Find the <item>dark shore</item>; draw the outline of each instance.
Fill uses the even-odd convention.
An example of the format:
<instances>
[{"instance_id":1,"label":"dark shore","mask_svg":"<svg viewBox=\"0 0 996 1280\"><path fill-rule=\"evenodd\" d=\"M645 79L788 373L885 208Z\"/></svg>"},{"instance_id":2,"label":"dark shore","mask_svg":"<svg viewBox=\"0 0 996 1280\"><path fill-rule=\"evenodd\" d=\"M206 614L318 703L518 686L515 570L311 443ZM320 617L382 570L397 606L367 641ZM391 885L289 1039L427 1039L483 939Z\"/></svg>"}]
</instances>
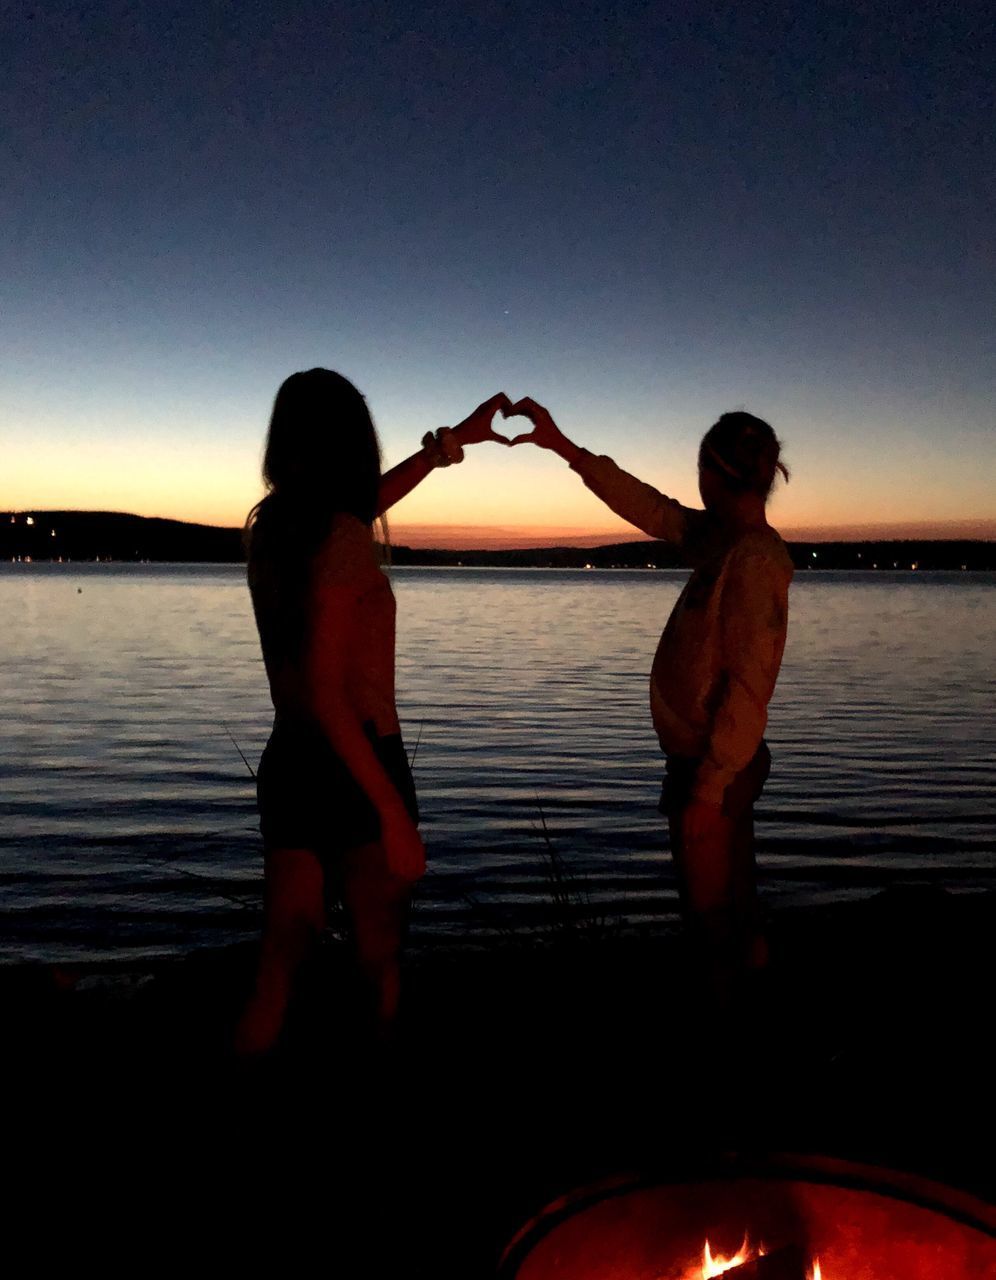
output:
<instances>
[{"instance_id":1,"label":"dark shore","mask_svg":"<svg viewBox=\"0 0 996 1280\"><path fill-rule=\"evenodd\" d=\"M428 948L408 956L405 1016L398 1051L386 1060L362 1048L339 943L324 944L304 980L282 1050L267 1062L246 1066L231 1059L227 1042L252 969L251 946L197 952L138 971L108 968L82 975L25 966L0 971L11 1081L6 1097L24 1131L14 1162L24 1187L66 1183L74 1206L113 1218L112 1255L138 1232L147 1249L150 1238L229 1258L275 1249L285 1265L317 1246L330 1276L490 1276L503 1243L543 1204L580 1183L636 1168L692 1167L728 1151L817 1153L909 1170L994 1199L992 1063L988 1040L996 942L996 894L962 895L910 887L851 904L784 912L772 921L774 967L746 1026L720 1025L701 1016L681 938L619 931L563 931L542 941L498 942L492 948ZM52 1204L29 1196L26 1215Z\"/></svg>"},{"instance_id":2,"label":"dark shore","mask_svg":"<svg viewBox=\"0 0 996 1280\"><path fill-rule=\"evenodd\" d=\"M176 563L238 563L244 559L243 530L113 512L41 511L0 513L0 560L31 558L32 562L93 561ZM787 544L795 566L805 570L839 569L867 571L918 570L989 571L996 569L996 541L904 539L906 540L791 542ZM398 566L557 568L687 568L673 544L644 540L588 548L571 547L459 550L413 548L403 545L391 546L391 561Z\"/></svg>"}]
</instances>

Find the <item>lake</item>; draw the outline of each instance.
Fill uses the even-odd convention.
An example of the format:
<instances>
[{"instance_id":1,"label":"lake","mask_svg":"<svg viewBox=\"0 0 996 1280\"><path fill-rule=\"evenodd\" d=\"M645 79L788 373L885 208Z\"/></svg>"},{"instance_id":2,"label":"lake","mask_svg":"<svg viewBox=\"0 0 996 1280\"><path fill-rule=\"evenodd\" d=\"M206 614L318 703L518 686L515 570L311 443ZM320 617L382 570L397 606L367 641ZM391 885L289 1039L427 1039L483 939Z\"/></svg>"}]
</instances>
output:
<instances>
[{"instance_id":1,"label":"lake","mask_svg":"<svg viewBox=\"0 0 996 1280\"><path fill-rule=\"evenodd\" d=\"M133 961L252 937L259 925L261 858L251 772L267 739L272 714L241 566L0 564L2 720L0 724L0 961ZM571 887L593 915L655 928L674 927L676 899L663 822L655 811L663 766L647 706L647 677L659 633L687 575L681 572L396 568L399 709L419 791L431 868L418 891L412 941L478 942L551 923L548 838L572 877ZM978 891L996 882L996 573L799 572L791 589L789 640L767 732L775 766L758 808L759 857L766 900L775 907L833 902L909 882Z\"/></svg>"}]
</instances>

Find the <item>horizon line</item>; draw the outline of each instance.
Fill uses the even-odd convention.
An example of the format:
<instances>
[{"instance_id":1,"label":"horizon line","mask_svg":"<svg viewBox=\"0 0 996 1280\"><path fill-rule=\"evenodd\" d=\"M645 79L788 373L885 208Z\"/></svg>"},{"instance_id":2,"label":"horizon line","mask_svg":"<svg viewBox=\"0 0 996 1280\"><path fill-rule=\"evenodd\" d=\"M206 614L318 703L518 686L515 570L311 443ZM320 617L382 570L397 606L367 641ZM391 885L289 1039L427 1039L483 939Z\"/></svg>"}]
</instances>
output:
<instances>
[{"instance_id":1,"label":"horizon line","mask_svg":"<svg viewBox=\"0 0 996 1280\"><path fill-rule=\"evenodd\" d=\"M543 526L534 528L453 524L400 524L393 526L387 521L391 543L415 550L485 551L566 548L590 548L627 543L660 541L632 526L586 530L573 526ZM781 527L776 530L786 542L943 541L996 541L996 518L963 519L954 520L853 522L836 525L805 525ZM57 511L79 515L111 515L163 520L216 529L237 530L241 525L109 509L73 508L7 508L7 515L14 516Z\"/></svg>"}]
</instances>

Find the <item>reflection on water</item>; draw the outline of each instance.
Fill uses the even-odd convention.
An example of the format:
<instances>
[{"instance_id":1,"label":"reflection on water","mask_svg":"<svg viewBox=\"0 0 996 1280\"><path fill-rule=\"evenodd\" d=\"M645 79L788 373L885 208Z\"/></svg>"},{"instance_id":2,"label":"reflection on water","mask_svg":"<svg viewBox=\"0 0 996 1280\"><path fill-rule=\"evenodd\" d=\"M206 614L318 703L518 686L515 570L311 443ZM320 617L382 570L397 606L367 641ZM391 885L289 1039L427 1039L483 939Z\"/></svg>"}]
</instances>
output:
<instances>
[{"instance_id":1,"label":"reflection on water","mask_svg":"<svg viewBox=\"0 0 996 1280\"><path fill-rule=\"evenodd\" d=\"M0 605L6 632L0 670L4 715L0 728L0 892L7 924L1 958L67 959L95 955L139 956L250 935L256 927L260 873L252 781L232 738L254 765L268 734L270 711L243 573L235 566L0 565ZM675 905L665 834L655 809L662 765L646 706L647 673L659 633L684 578L681 573L410 569L392 571L399 604L399 704L417 779L431 864L416 911L415 937L486 937L494 927L543 923L545 884L541 812L567 864L586 877L592 898L606 913L636 922L668 920ZM996 779L994 574L799 574L792 589L789 642L768 730L776 765L758 810L767 895L783 902L812 902L915 880L968 889L992 883Z\"/></svg>"}]
</instances>

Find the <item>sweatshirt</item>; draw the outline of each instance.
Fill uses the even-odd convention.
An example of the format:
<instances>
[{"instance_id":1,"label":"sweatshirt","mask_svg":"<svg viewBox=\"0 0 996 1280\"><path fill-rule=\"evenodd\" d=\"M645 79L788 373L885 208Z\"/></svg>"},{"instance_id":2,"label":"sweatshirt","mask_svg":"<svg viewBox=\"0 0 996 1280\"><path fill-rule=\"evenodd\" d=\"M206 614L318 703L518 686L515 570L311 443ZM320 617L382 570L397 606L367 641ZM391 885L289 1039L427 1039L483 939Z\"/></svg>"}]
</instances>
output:
<instances>
[{"instance_id":1,"label":"sweatshirt","mask_svg":"<svg viewBox=\"0 0 996 1280\"><path fill-rule=\"evenodd\" d=\"M671 613L657 648L649 680L652 720L665 753L699 759L693 797L720 806L727 786L753 757L761 742L786 640L788 587L795 570L783 541L771 527L754 528L731 535L708 512L685 507L619 468L610 458L583 452L572 466L589 489L621 517L653 537L679 545L694 569Z\"/></svg>"}]
</instances>

